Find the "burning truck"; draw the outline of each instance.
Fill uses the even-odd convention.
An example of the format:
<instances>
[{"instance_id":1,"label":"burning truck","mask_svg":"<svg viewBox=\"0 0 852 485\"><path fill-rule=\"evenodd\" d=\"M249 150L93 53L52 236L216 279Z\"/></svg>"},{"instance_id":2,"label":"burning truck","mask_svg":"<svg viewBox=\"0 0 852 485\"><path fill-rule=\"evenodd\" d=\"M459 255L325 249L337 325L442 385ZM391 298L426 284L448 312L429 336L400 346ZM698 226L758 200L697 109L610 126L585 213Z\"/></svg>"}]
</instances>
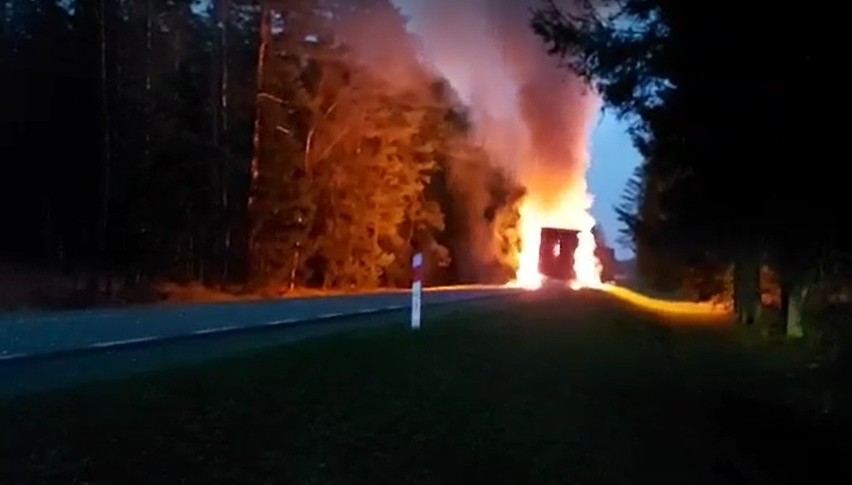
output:
<instances>
[{"instance_id":1,"label":"burning truck","mask_svg":"<svg viewBox=\"0 0 852 485\"><path fill-rule=\"evenodd\" d=\"M574 261L575 253L579 245L579 237L580 231L569 229L541 227L539 250L538 271L543 277L550 281L569 282L576 280L575 266ZM614 280L616 262L613 249L605 245L597 236L597 244L595 250L595 255L600 265L600 276L602 282L610 282ZM597 235L597 230L592 230L593 234Z\"/></svg>"}]
</instances>

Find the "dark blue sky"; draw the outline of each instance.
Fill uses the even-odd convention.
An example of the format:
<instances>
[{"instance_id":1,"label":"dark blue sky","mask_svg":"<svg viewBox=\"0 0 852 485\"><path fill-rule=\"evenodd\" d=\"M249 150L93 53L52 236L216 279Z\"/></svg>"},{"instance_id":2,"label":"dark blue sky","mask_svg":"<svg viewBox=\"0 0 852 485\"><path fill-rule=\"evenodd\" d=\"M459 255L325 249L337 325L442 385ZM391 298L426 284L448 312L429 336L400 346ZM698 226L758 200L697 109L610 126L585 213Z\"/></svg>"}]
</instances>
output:
<instances>
[{"instance_id":1,"label":"dark blue sky","mask_svg":"<svg viewBox=\"0 0 852 485\"><path fill-rule=\"evenodd\" d=\"M602 226L610 243L616 250L620 258L631 257L631 252L615 243L620 226L613 208L620 202L621 194L626 183L641 160L626 131L627 127L612 114L604 114L594 129L591 145L592 165L588 175L588 180L591 192L595 195L595 203L592 210L594 216Z\"/></svg>"}]
</instances>

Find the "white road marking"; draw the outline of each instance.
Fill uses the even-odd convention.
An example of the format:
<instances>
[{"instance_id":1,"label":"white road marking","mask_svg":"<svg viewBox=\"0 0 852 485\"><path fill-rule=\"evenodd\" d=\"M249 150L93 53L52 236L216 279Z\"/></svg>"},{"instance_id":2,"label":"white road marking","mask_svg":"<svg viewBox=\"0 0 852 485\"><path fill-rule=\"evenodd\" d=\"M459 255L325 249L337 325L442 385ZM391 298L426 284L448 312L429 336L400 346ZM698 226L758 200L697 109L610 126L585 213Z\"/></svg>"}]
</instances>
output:
<instances>
[{"instance_id":1,"label":"white road marking","mask_svg":"<svg viewBox=\"0 0 852 485\"><path fill-rule=\"evenodd\" d=\"M264 326L274 326L285 325L316 320L328 319L352 315L378 313L384 311L402 310L409 307L406 305L392 305L379 308L366 308L344 313L332 313L322 314L314 317L300 318L294 318L263 323ZM167 340L171 336L148 336L143 337L121 340L93 343L84 348L101 349L162 340ZM191 332L192 335L201 335L225 332L245 328L240 326L226 326L222 327L197 330ZM0 353L0 361L9 361L32 356L39 354L23 353L4 354ZM100 315L93 315L94 318L107 318L115 316L117 314L104 314ZM52 319L60 319L57 317L48 317ZM476 297L470 297L472 301Z\"/></svg>"},{"instance_id":2,"label":"white road marking","mask_svg":"<svg viewBox=\"0 0 852 485\"><path fill-rule=\"evenodd\" d=\"M300 321L301 320L297 319L293 318L294 319L288 319L276 321L268 322L267 322L262 325L269 326L273 326L286 325L296 323Z\"/></svg>"},{"instance_id":3,"label":"white road marking","mask_svg":"<svg viewBox=\"0 0 852 485\"><path fill-rule=\"evenodd\" d=\"M21 353L15 353L11 354L8 354L0 355L0 361L8 361L18 359L25 357L26 357L31 354Z\"/></svg>"},{"instance_id":4,"label":"white road marking","mask_svg":"<svg viewBox=\"0 0 852 485\"><path fill-rule=\"evenodd\" d=\"M191 332L195 335L202 335L211 334L230 331L235 330L242 327L236 326L224 326L226 327L221 327L206 329L198 330Z\"/></svg>"},{"instance_id":5,"label":"white road marking","mask_svg":"<svg viewBox=\"0 0 852 485\"><path fill-rule=\"evenodd\" d=\"M150 337L144 337L122 340L105 342L101 342L89 345L90 348L106 348L132 344L148 342L152 341L157 340L162 337L148 336Z\"/></svg>"}]
</instances>

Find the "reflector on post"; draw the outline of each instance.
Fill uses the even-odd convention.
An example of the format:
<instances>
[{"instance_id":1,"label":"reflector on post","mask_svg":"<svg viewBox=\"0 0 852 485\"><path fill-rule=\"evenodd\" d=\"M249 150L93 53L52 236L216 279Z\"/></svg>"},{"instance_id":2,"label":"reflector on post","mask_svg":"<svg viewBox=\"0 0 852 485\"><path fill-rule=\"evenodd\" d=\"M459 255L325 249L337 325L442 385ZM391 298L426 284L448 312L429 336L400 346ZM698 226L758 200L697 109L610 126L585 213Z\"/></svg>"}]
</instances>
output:
<instances>
[{"instance_id":1,"label":"reflector on post","mask_svg":"<svg viewBox=\"0 0 852 485\"><path fill-rule=\"evenodd\" d=\"M422 276L423 258L422 253L415 253L412 262L413 280L412 287L411 328L415 330L420 329L421 319L421 304L422 282Z\"/></svg>"}]
</instances>

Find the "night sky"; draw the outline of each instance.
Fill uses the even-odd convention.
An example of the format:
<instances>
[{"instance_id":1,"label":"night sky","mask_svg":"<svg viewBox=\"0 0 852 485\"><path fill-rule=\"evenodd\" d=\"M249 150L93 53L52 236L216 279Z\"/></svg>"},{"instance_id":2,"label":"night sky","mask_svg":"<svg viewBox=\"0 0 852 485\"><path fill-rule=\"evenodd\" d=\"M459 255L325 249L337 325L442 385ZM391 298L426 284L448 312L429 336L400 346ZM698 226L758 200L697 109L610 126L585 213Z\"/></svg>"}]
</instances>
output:
<instances>
[{"instance_id":1,"label":"night sky","mask_svg":"<svg viewBox=\"0 0 852 485\"><path fill-rule=\"evenodd\" d=\"M620 259L631 257L631 252L615 243L620 225L612 208L619 203L624 186L641 159L626 132L626 126L620 122L611 114L604 114L597 124L592 136L592 165L588 175L591 192L595 195L595 203L592 210L593 214L602 226L611 244L617 252Z\"/></svg>"}]
</instances>

